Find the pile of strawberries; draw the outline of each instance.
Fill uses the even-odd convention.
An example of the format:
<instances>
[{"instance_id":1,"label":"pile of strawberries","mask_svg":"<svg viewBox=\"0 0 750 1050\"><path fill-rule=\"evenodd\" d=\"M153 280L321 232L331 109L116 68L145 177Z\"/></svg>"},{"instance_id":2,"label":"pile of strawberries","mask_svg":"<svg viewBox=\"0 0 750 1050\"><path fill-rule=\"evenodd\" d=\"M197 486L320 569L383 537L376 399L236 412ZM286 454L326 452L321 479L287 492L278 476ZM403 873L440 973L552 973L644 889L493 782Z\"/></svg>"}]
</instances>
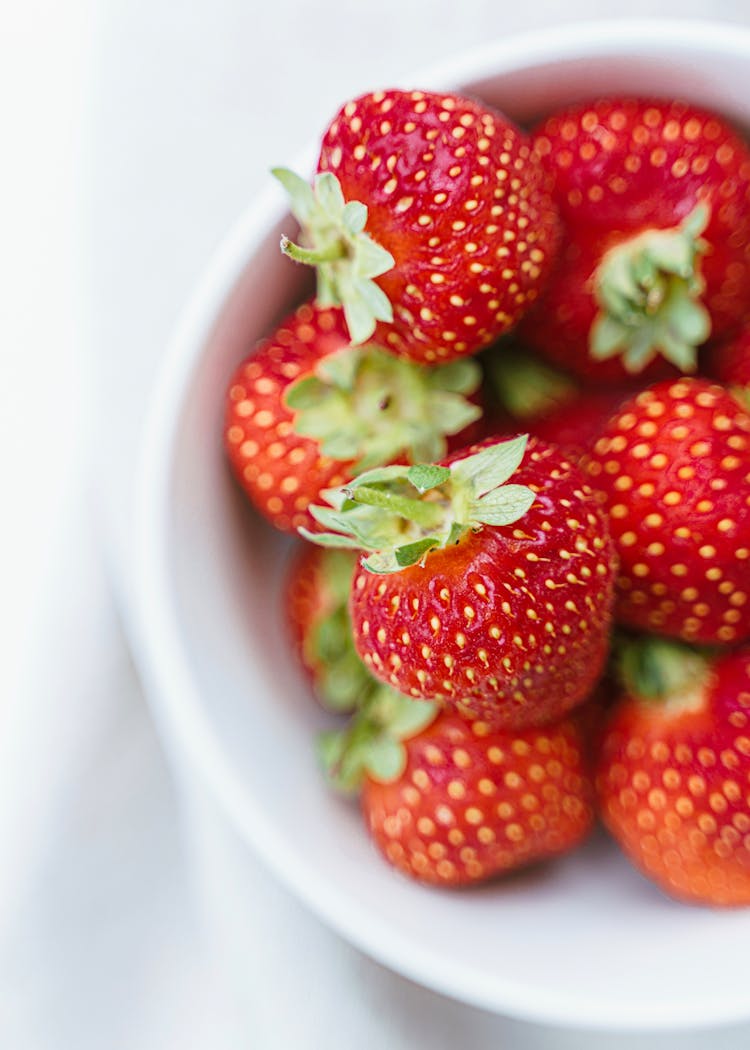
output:
<instances>
[{"instance_id":1,"label":"pile of strawberries","mask_svg":"<svg viewBox=\"0 0 750 1050\"><path fill-rule=\"evenodd\" d=\"M681 102L621 97L590 101L551 115L529 135L487 105L456 96L392 90L348 101L326 130L312 184L283 168L273 172L288 191L301 232L281 250L317 272L317 291L239 366L228 387L225 442L234 473L256 507L278 528L304 536L289 573L285 605L294 647L320 702L343 719L340 728L320 734L320 755L332 783L360 796L366 827L388 861L410 877L441 886L469 884L572 849L586 837L598 815L632 861L666 893L686 900L723 905L750 904L750 151L724 118Z\"/></svg>"}]
</instances>

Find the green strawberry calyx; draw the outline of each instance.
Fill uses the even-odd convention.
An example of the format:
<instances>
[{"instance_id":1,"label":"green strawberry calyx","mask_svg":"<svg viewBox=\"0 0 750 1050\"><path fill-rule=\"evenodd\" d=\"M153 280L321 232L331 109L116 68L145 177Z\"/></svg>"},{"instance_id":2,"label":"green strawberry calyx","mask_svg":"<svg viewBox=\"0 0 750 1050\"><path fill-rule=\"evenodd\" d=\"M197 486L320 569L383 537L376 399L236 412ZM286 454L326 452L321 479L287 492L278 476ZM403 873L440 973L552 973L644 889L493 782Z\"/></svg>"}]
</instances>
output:
<instances>
[{"instance_id":1,"label":"green strawberry calyx","mask_svg":"<svg viewBox=\"0 0 750 1050\"><path fill-rule=\"evenodd\" d=\"M368 214L366 205L358 201L346 201L338 178L330 172L316 173L312 185L287 168L273 168L272 173L289 195L293 214L300 224L304 245L297 244L283 236L280 250L294 260L317 268L317 298L321 305L338 305L342 306L353 345L360 345L371 337L378 321L390 322L394 319L391 302L374 280L395 266L394 257L365 232Z\"/></svg>"},{"instance_id":2,"label":"green strawberry calyx","mask_svg":"<svg viewBox=\"0 0 750 1050\"><path fill-rule=\"evenodd\" d=\"M325 731L318 736L318 756L329 780L340 791L351 793L359 788L365 776L385 783L397 780L403 773L407 763L407 755L404 741L418 734L433 722L438 713L438 705L431 701L415 700L373 680L369 694L343 730Z\"/></svg>"},{"instance_id":3,"label":"green strawberry calyx","mask_svg":"<svg viewBox=\"0 0 750 1050\"><path fill-rule=\"evenodd\" d=\"M537 419L556 409L562 404L572 401L579 394L580 387L567 375L520 347L500 346L490 359L488 368L489 378L500 404L514 419L525 420Z\"/></svg>"},{"instance_id":4,"label":"green strawberry calyx","mask_svg":"<svg viewBox=\"0 0 750 1050\"><path fill-rule=\"evenodd\" d=\"M359 472L402 457L413 463L441 459L446 453L446 437L458 433L482 415L481 408L467 399L481 384L481 368L474 360L465 359L433 367L424 366L401 358L375 347L341 349L320 359L313 374L298 380L289 387L285 396L286 405L295 413L294 429L298 433L318 440L323 454L332 458L346 460L356 459L355 470Z\"/></svg>"},{"instance_id":5,"label":"green strawberry calyx","mask_svg":"<svg viewBox=\"0 0 750 1050\"><path fill-rule=\"evenodd\" d=\"M667 714L676 714L684 711L700 709L704 703L706 683L710 675L711 662L709 653L684 643L656 636L643 636L619 641L619 672L628 693L644 703L661 707Z\"/></svg>"},{"instance_id":6,"label":"green strawberry calyx","mask_svg":"<svg viewBox=\"0 0 750 1050\"><path fill-rule=\"evenodd\" d=\"M467 532L480 530L485 526L507 526L526 514L537 496L529 486L506 483L522 463L529 435L522 435L512 439L492 444L471 455L453 461L450 465L418 464L410 467L393 465L366 471L344 487L323 492L330 506L311 505L310 512L328 532L314 533L302 528L298 530L304 537L320 545L356 549L368 552L362 566L373 573L389 574L424 561L429 551L457 544Z\"/></svg>"},{"instance_id":7,"label":"green strawberry calyx","mask_svg":"<svg viewBox=\"0 0 750 1050\"><path fill-rule=\"evenodd\" d=\"M708 339L711 331L710 315L701 300L705 285L700 269L700 257L708 248L701 236L709 221L709 208L699 203L679 225L668 229L649 229L616 245L604 254L594 275L594 293L599 310L590 333L590 355L599 362L620 355L625 371L638 375L659 353L684 372L695 373L697 366L697 348Z\"/></svg>"}]
</instances>

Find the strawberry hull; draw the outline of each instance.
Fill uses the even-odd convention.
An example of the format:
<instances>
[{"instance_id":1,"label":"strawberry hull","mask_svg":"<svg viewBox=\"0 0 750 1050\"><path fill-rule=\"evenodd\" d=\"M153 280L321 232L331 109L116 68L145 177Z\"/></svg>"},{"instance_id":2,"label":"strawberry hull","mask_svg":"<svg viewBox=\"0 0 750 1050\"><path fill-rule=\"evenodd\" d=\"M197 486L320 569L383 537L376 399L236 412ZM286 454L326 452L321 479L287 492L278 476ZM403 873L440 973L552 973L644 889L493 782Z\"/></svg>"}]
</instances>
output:
<instances>
[{"instance_id":1,"label":"strawberry hull","mask_svg":"<svg viewBox=\"0 0 750 1050\"><path fill-rule=\"evenodd\" d=\"M605 249L605 243L585 242L582 246L566 239L542 300L524 317L519 330L523 340L549 362L576 375L581 382L594 388L618 386L634 378L625 371L620 356L603 361L594 360L589 351L589 335L596 320L598 311L595 300L590 293L596 270ZM660 356L640 370L639 376L646 383L681 374L677 368Z\"/></svg>"},{"instance_id":2,"label":"strawberry hull","mask_svg":"<svg viewBox=\"0 0 750 1050\"><path fill-rule=\"evenodd\" d=\"M307 507L320 499L322 490L345 484L366 466L406 462L428 455L442 455L482 432L481 370L476 362L467 360L430 368L399 358L373 344L360 348L352 348L342 311L313 301L303 304L241 364L230 380L225 405L224 439L229 462L241 486L258 510L283 532L318 528Z\"/></svg>"}]
</instances>

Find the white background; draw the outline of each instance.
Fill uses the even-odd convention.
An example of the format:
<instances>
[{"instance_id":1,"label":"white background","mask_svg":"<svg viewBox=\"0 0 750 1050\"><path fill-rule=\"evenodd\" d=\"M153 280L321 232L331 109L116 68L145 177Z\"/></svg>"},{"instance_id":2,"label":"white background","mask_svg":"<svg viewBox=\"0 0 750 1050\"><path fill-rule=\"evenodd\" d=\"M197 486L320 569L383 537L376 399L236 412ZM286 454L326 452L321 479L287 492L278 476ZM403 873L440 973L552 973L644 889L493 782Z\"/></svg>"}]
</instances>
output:
<instances>
[{"instance_id":1,"label":"white background","mask_svg":"<svg viewBox=\"0 0 750 1050\"><path fill-rule=\"evenodd\" d=\"M20 1050L152 1050L345 1046L584 1047L584 1037L506 1023L451 1004L384 973L321 929L249 859L246 876L258 897L257 948L251 954L258 995L241 1036L229 1034L225 974L198 937L174 792L127 655L110 591L126 611L133 462L149 389L171 327L213 248L276 163L287 163L349 94L398 82L400 74L497 35L591 16L676 15L750 22L746 0L633 0L628 4L540 0L529 6L490 0L273 1L199 0L184 5L164 0L28 0L3 7L0 37L0 110L3 149L0 182L0 475L4 495L0 528L0 1046ZM750 1043L750 1031L649 1038L643 1046L738 1050ZM616 1036L585 1041L585 1046L631 1047L632 1040Z\"/></svg>"}]
</instances>

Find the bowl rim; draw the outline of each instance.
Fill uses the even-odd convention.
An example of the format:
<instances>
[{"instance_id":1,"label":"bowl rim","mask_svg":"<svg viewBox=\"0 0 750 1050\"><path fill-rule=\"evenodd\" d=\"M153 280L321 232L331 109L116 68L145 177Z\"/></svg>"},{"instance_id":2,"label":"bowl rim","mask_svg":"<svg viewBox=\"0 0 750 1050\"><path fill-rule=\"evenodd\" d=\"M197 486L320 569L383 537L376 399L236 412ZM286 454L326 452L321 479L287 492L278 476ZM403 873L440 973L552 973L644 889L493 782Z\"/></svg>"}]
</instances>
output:
<instances>
[{"instance_id":1,"label":"bowl rim","mask_svg":"<svg viewBox=\"0 0 750 1050\"><path fill-rule=\"evenodd\" d=\"M192 769L221 810L284 885L316 915L349 942L391 970L447 996L473 1006L535 1022L607 1030L668 1029L708 1026L744 1021L750 1017L750 998L733 996L686 1003L677 1018L672 1004L650 1003L639 1011L628 1007L613 1015L611 1004L535 991L532 987L466 969L460 972L388 926L386 934L331 884L300 867L283 834L271 823L258 799L250 796L227 760L198 690L187 671L185 640L181 636L168 566L169 479L182 407L208 337L237 278L264 237L286 210L282 191L270 183L233 224L208 263L174 329L150 399L136 462L133 568L134 579L126 627L161 741L176 766ZM663 39L685 53L715 49L750 59L750 28L714 20L639 18L584 21L522 33L463 51L458 56L415 72L407 80L439 90L542 62L627 53L645 56L659 53ZM301 171L311 166L313 147L301 154Z\"/></svg>"}]
</instances>

